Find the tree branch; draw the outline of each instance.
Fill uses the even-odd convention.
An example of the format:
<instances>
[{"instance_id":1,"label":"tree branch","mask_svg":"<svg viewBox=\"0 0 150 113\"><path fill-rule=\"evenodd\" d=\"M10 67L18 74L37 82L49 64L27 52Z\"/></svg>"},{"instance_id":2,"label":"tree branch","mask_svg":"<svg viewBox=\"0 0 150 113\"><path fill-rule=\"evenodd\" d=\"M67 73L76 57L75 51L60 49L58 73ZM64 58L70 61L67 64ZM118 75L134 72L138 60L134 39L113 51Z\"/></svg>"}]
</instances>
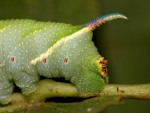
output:
<instances>
[{"instance_id":1,"label":"tree branch","mask_svg":"<svg viewBox=\"0 0 150 113\"><path fill-rule=\"evenodd\" d=\"M65 83L53 81L48 79L44 80L42 80L38 82L38 86L37 90L33 93L27 96L25 96L20 93L14 93L11 98L12 98L12 104L5 107L0 106L0 113L3 112L13 111L17 109L25 109L26 107L34 105L39 104L42 102L44 102L45 99L55 97L81 97L76 89L77 88L73 85L69 83ZM90 95L92 94L88 94L83 98L94 96L118 96L123 98L138 99L150 99L150 84L129 85L110 84L109 84L105 86L101 93Z\"/></svg>"},{"instance_id":2,"label":"tree branch","mask_svg":"<svg viewBox=\"0 0 150 113\"><path fill-rule=\"evenodd\" d=\"M47 98L58 97L81 97L83 96L79 95L78 91L77 91L75 86L71 84L67 83L58 82L50 80L46 79L48 80L43 80L38 83L38 89L33 93L27 96L26 98L31 101L43 101ZM84 98L95 96L121 96L123 98L140 99L150 99L150 84L131 85L125 85L113 84L109 84L107 85L106 85L104 89L103 89L101 93L93 94L92 95L90 94L85 95Z\"/></svg>"},{"instance_id":3,"label":"tree branch","mask_svg":"<svg viewBox=\"0 0 150 113\"><path fill-rule=\"evenodd\" d=\"M132 85L125 85L109 84L107 85L106 85L104 89L100 94L102 96L121 96L123 98L138 99L150 99L150 84L146 84Z\"/></svg>"}]
</instances>

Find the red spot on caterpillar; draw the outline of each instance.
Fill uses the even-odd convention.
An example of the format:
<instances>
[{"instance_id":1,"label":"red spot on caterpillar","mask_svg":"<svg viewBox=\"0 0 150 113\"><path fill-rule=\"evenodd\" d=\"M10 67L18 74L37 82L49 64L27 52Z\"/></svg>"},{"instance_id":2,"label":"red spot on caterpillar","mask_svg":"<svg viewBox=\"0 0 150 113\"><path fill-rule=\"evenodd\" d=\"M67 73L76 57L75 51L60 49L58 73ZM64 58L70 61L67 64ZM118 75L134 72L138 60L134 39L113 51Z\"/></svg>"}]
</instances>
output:
<instances>
[{"instance_id":1,"label":"red spot on caterpillar","mask_svg":"<svg viewBox=\"0 0 150 113\"><path fill-rule=\"evenodd\" d=\"M11 61L14 62L14 57L11 57Z\"/></svg>"},{"instance_id":2,"label":"red spot on caterpillar","mask_svg":"<svg viewBox=\"0 0 150 113\"><path fill-rule=\"evenodd\" d=\"M68 58L64 58L64 63L67 63L68 62Z\"/></svg>"},{"instance_id":3,"label":"red spot on caterpillar","mask_svg":"<svg viewBox=\"0 0 150 113\"><path fill-rule=\"evenodd\" d=\"M44 57L43 62L46 63L46 58L45 59Z\"/></svg>"}]
</instances>

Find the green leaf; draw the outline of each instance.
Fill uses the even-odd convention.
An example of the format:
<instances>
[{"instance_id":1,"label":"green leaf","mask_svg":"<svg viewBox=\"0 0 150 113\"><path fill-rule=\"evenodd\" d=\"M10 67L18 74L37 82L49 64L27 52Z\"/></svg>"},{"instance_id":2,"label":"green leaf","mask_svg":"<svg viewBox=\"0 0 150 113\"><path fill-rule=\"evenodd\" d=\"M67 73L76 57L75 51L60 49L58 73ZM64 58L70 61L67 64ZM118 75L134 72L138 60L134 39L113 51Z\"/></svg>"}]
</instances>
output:
<instances>
[{"instance_id":1,"label":"green leaf","mask_svg":"<svg viewBox=\"0 0 150 113\"><path fill-rule=\"evenodd\" d=\"M13 112L14 113L49 113L47 112L52 113L99 113L104 110L104 109L110 105L119 104L120 102L120 97L106 96L108 97L96 97L88 99L85 100L81 102L66 103L62 103L50 102L44 103L38 104L40 103L34 103L34 105L29 105L23 109L18 110Z\"/></svg>"}]
</instances>

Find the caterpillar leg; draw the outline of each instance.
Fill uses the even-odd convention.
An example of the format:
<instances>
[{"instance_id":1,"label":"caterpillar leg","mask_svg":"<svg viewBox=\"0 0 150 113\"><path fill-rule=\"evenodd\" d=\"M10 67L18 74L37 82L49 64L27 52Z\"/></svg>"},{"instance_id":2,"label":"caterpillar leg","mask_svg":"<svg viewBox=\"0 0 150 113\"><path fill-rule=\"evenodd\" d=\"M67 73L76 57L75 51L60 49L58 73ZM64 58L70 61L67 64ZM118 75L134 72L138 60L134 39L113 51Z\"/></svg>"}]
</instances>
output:
<instances>
[{"instance_id":1,"label":"caterpillar leg","mask_svg":"<svg viewBox=\"0 0 150 113\"><path fill-rule=\"evenodd\" d=\"M11 95L13 91L13 85L6 77L5 73L0 69L0 104L4 104L2 105L8 104L11 100Z\"/></svg>"},{"instance_id":2,"label":"caterpillar leg","mask_svg":"<svg viewBox=\"0 0 150 113\"><path fill-rule=\"evenodd\" d=\"M20 73L15 74L13 77L14 80L16 85L20 88L23 93L24 94L28 94L34 92L36 89L36 83L39 79L40 78L36 75L30 75L24 72L20 72Z\"/></svg>"},{"instance_id":3,"label":"caterpillar leg","mask_svg":"<svg viewBox=\"0 0 150 113\"><path fill-rule=\"evenodd\" d=\"M99 92L104 88L105 82L101 77L99 77L101 76L96 73L87 71L87 72L78 77L77 78L77 79L75 83L76 87L79 92L79 93L81 96L86 94L90 94Z\"/></svg>"}]
</instances>

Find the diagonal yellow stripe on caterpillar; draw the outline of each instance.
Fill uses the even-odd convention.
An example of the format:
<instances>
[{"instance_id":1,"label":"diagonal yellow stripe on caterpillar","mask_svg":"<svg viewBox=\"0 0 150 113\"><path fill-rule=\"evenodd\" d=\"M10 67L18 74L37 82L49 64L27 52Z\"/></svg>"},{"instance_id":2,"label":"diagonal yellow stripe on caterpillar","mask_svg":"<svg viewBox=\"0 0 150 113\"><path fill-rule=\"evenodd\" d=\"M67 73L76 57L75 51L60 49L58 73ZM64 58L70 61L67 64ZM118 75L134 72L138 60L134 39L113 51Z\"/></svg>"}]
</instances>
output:
<instances>
[{"instance_id":1,"label":"diagonal yellow stripe on caterpillar","mask_svg":"<svg viewBox=\"0 0 150 113\"><path fill-rule=\"evenodd\" d=\"M44 53L43 53L38 57L32 60L31 61L30 63L34 65L38 62L42 61L45 57L46 58L51 55L53 50L55 50L55 48L56 48L63 43L65 43L70 40L77 37L83 33L84 31L84 33L87 32L92 31L87 27L85 28L84 28L74 33L73 34L63 38L62 39L58 41Z\"/></svg>"}]
</instances>

